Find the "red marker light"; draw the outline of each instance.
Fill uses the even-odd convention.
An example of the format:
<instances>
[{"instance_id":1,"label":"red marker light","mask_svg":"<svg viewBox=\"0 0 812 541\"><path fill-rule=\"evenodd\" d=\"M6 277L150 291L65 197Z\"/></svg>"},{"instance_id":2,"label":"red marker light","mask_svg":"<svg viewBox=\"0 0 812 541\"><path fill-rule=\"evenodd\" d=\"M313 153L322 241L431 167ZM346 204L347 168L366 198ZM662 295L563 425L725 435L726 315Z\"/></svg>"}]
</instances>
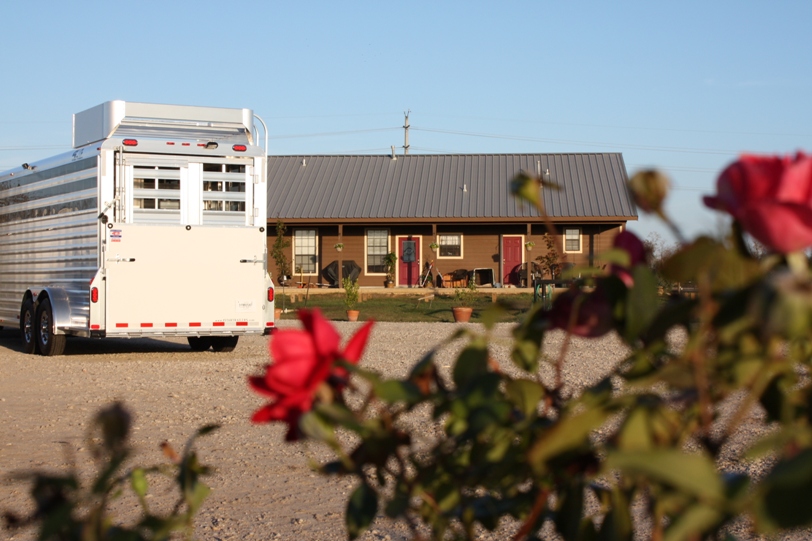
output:
<instances>
[{"instance_id":1,"label":"red marker light","mask_svg":"<svg viewBox=\"0 0 812 541\"><path fill-rule=\"evenodd\" d=\"M135 139L124 139L121 143L125 146L133 146L133 147L138 145L138 141Z\"/></svg>"},{"instance_id":2,"label":"red marker light","mask_svg":"<svg viewBox=\"0 0 812 541\"><path fill-rule=\"evenodd\" d=\"M236 152L244 152L247 150L247 146L246 145L236 144L231 148Z\"/></svg>"},{"instance_id":3,"label":"red marker light","mask_svg":"<svg viewBox=\"0 0 812 541\"><path fill-rule=\"evenodd\" d=\"M267 291L267 300L270 302L274 302L275 292L274 288L270 287L269 287Z\"/></svg>"},{"instance_id":4,"label":"red marker light","mask_svg":"<svg viewBox=\"0 0 812 541\"><path fill-rule=\"evenodd\" d=\"M90 296L92 304L93 303L97 303L99 299L99 292L97 287L92 287L94 288L91 288Z\"/></svg>"}]
</instances>

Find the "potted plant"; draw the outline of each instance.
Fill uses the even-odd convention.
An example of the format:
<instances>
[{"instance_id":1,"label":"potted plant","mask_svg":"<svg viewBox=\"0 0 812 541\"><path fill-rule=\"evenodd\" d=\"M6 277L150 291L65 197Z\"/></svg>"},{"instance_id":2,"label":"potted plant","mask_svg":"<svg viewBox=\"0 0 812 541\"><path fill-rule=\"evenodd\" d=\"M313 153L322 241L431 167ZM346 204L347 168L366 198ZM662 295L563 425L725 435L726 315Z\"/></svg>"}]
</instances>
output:
<instances>
[{"instance_id":1,"label":"potted plant","mask_svg":"<svg viewBox=\"0 0 812 541\"><path fill-rule=\"evenodd\" d=\"M398 258L394 252L390 252L385 255L383 260L385 268L386 276L385 285L388 289L394 287L394 282L396 265Z\"/></svg>"},{"instance_id":2,"label":"potted plant","mask_svg":"<svg viewBox=\"0 0 812 541\"><path fill-rule=\"evenodd\" d=\"M529 241L524 243L525 247L528 252L532 250L535 245L535 242L533 241Z\"/></svg>"},{"instance_id":3,"label":"potted plant","mask_svg":"<svg viewBox=\"0 0 812 541\"><path fill-rule=\"evenodd\" d=\"M359 286L357 281L353 281L348 277L343 279L343 286L345 295L344 302L347 309L347 315L348 321L358 321L359 311L355 308L359 300Z\"/></svg>"},{"instance_id":4,"label":"potted plant","mask_svg":"<svg viewBox=\"0 0 812 541\"><path fill-rule=\"evenodd\" d=\"M279 219L276 224L276 237L271 251L271 255L275 262L276 266L279 283L283 284L290 280L290 264L285 251L290 245L290 241L285 239L286 225Z\"/></svg>"},{"instance_id":5,"label":"potted plant","mask_svg":"<svg viewBox=\"0 0 812 541\"><path fill-rule=\"evenodd\" d=\"M334 246L334 247L337 252L341 252L343 250L344 246L344 244L342 243L336 243Z\"/></svg>"},{"instance_id":6,"label":"potted plant","mask_svg":"<svg viewBox=\"0 0 812 541\"><path fill-rule=\"evenodd\" d=\"M469 321L473 311L473 309L470 305L476 292L476 286L474 280L468 279L466 288L456 288L454 294L455 306L452 307L452 310L455 322L460 322L464 323Z\"/></svg>"},{"instance_id":7,"label":"potted plant","mask_svg":"<svg viewBox=\"0 0 812 541\"><path fill-rule=\"evenodd\" d=\"M435 242L432 242L429 246L430 249L434 252L435 252L438 250L439 246L439 244Z\"/></svg>"}]
</instances>

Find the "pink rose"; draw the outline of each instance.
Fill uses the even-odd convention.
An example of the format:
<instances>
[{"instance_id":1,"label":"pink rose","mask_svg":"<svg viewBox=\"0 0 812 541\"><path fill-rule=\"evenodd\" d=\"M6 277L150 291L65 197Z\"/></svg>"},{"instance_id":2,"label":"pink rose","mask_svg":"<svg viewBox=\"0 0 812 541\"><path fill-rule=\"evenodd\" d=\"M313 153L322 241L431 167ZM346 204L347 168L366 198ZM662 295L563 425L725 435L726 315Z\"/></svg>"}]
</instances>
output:
<instances>
[{"instance_id":1,"label":"pink rose","mask_svg":"<svg viewBox=\"0 0 812 541\"><path fill-rule=\"evenodd\" d=\"M373 323L368 322L354 334L342 351L339 347L340 335L318 310L302 310L298 313L305 330L284 329L277 331L270 342L270 351L273 362L265 367L265 374L261 376L249 376L249 385L256 392L273 400L259 409L252 415L252 422L261 424L279 420L288 424L287 441L299 440L298 422L301 416L311 410L317 390L322 384L327 384L340 391L346 383L348 374L346 369L336 365L336 361L343 360L356 365L363 354Z\"/></svg>"},{"instance_id":2,"label":"pink rose","mask_svg":"<svg viewBox=\"0 0 812 541\"><path fill-rule=\"evenodd\" d=\"M758 156L744 155L736 162L727 167L717 179L717 195L704 197L705 205L711 208L728 212L739 222L743 229L767 247L781 253L788 253L812 246L812 157L799 153L794 157Z\"/></svg>"}]
</instances>

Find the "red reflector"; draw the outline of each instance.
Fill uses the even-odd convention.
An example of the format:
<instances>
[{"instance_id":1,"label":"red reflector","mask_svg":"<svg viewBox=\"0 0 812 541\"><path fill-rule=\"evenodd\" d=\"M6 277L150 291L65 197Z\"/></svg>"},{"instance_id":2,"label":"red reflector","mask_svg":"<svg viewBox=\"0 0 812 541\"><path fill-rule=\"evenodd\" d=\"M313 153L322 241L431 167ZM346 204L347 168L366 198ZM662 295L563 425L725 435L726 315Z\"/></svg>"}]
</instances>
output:
<instances>
[{"instance_id":1,"label":"red reflector","mask_svg":"<svg viewBox=\"0 0 812 541\"><path fill-rule=\"evenodd\" d=\"M225 323L223 322L215 322L214 321L213 326L217 327L221 327L225 326Z\"/></svg>"},{"instance_id":2,"label":"red reflector","mask_svg":"<svg viewBox=\"0 0 812 541\"><path fill-rule=\"evenodd\" d=\"M247 146L246 145L236 144L234 145L233 145L232 149L237 152L244 152L247 150Z\"/></svg>"},{"instance_id":3,"label":"red reflector","mask_svg":"<svg viewBox=\"0 0 812 541\"><path fill-rule=\"evenodd\" d=\"M100 325L96 324L94 324L90 326L91 330L96 330L100 329Z\"/></svg>"},{"instance_id":4,"label":"red reflector","mask_svg":"<svg viewBox=\"0 0 812 541\"><path fill-rule=\"evenodd\" d=\"M149 328L153 327L153 324L151 323L142 323L139 325L143 328Z\"/></svg>"},{"instance_id":5,"label":"red reflector","mask_svg":"<svg viewBox=\"0 0 812 541\"><path fill-rule=\"evenodd\" d=\"M273 302L274 300L275 291L274 288L270 287L269 287L267 291L267 299L269 302Z\"/></svg>"},{"instance_id":6,"label":"red reflector","mask_svg":"<svg viewBox=\"0 0 812 541\"><path fill-rule=\"evenodd\" d=\"M137 146L139 142L135 139L124 139L121 143L125 146Z\"/></svg>"},{"instance_id":7,"label":"red reflector","mask_svg":"<svg viewBox=\"0 0 812 541\"><path fill-rule=\"evenodd\" d=\"M182 143L182 146L190 146L190 143Z\"/></svg>"},{"instance_id":8,"label":"red reflector","mask_svg":"<svg viewBox=\"0 0 812 541\"><path fill-rule=\"evenodd\" d=\"M193 327L200 327L201 325L201 323L199 322L192 322L188 324L190 325L188 326Z\"/></svg>"},{"instance_id":9,"label":"red reflector","mask_svg":"<svg viewBox=\"0 0 812 541\"><path fill-rule=\"evenodd\" d=\"M240 326L247 326L248 324L248 322L244 321L239 321L235 323L237 324L235 325Z\"/></svg>"},{"instance_id":10,"label":"red reflector","mask_svg":"<svg viewBox=\"0 0 812 541\"><path fill-rule=\"evenodd\" d=\"M165 323L165 327L177 327L177 323L172 322L170 323Z\"/></svg>"},{"instance_id":11,"label":"red reflector","mask_svg":"<svg viewBox=\"0 0 812 541\"><path fill-rule=\"evenodd\" d=\"M268 327L274 327L274 322L266 322L265 326Z\"/></svg>"},{"instance_id":12,"label":"red reflector","mask_svg":"<svg viewBox=\"0 0 812 541\"><path fill-rule=\"evenodd\" d=\"M197 146L200 147L204 147L207 146L203 143L198 143Z\"/></svg>"},{"instance_id":13,"label":"red reflector","mask_svg":"<svg viewBox=\"0 0 812 541\"><path fill-rule=\"evenodd\" d=\"M94 287L91 290L90 295L92 304L93 303L97 303L99 299L99 295L98 288Z\"/></svg>"},{"instance_id":14,"label":"red reflector","mask_svg":"<svg viewBox=\"0 0 812 541\"><path fill-rule=\"evenodd\" d=\"M166 142L166 144L170 146L174 146L176 144L173 142Z\"/></svg>"},{"instance_id":15,"label":"red reflector","mask_svg":"<svg viewBox=\"0 0 812 541\"><path fill-rule=\"evenodd\" d=\"M128 324L126 323L116 323L116 328L127 328L128 326Z\"/></svg>"}]
</instances>

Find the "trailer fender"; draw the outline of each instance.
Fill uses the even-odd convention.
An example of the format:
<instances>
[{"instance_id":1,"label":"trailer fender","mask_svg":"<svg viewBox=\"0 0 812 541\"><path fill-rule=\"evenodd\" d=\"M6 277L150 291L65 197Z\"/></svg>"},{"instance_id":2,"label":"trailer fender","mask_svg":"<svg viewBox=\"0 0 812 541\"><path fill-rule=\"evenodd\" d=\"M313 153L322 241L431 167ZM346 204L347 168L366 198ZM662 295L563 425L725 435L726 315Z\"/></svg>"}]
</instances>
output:
<instances>
[{"instance_id":1,"label":"trailer fender","mask_svg":"<svg viewBox=\"0 0 812 541\"><path fill-rule=\"evenodd\" d=\"M53 330L54 334L66 334L64 329L71 327L71 308L67 292L61 288L46 287L39 292L36 302L38 306L47 297L50 301L53 313L53 320L54 326Z\"/></svg>"}]
</instances>

